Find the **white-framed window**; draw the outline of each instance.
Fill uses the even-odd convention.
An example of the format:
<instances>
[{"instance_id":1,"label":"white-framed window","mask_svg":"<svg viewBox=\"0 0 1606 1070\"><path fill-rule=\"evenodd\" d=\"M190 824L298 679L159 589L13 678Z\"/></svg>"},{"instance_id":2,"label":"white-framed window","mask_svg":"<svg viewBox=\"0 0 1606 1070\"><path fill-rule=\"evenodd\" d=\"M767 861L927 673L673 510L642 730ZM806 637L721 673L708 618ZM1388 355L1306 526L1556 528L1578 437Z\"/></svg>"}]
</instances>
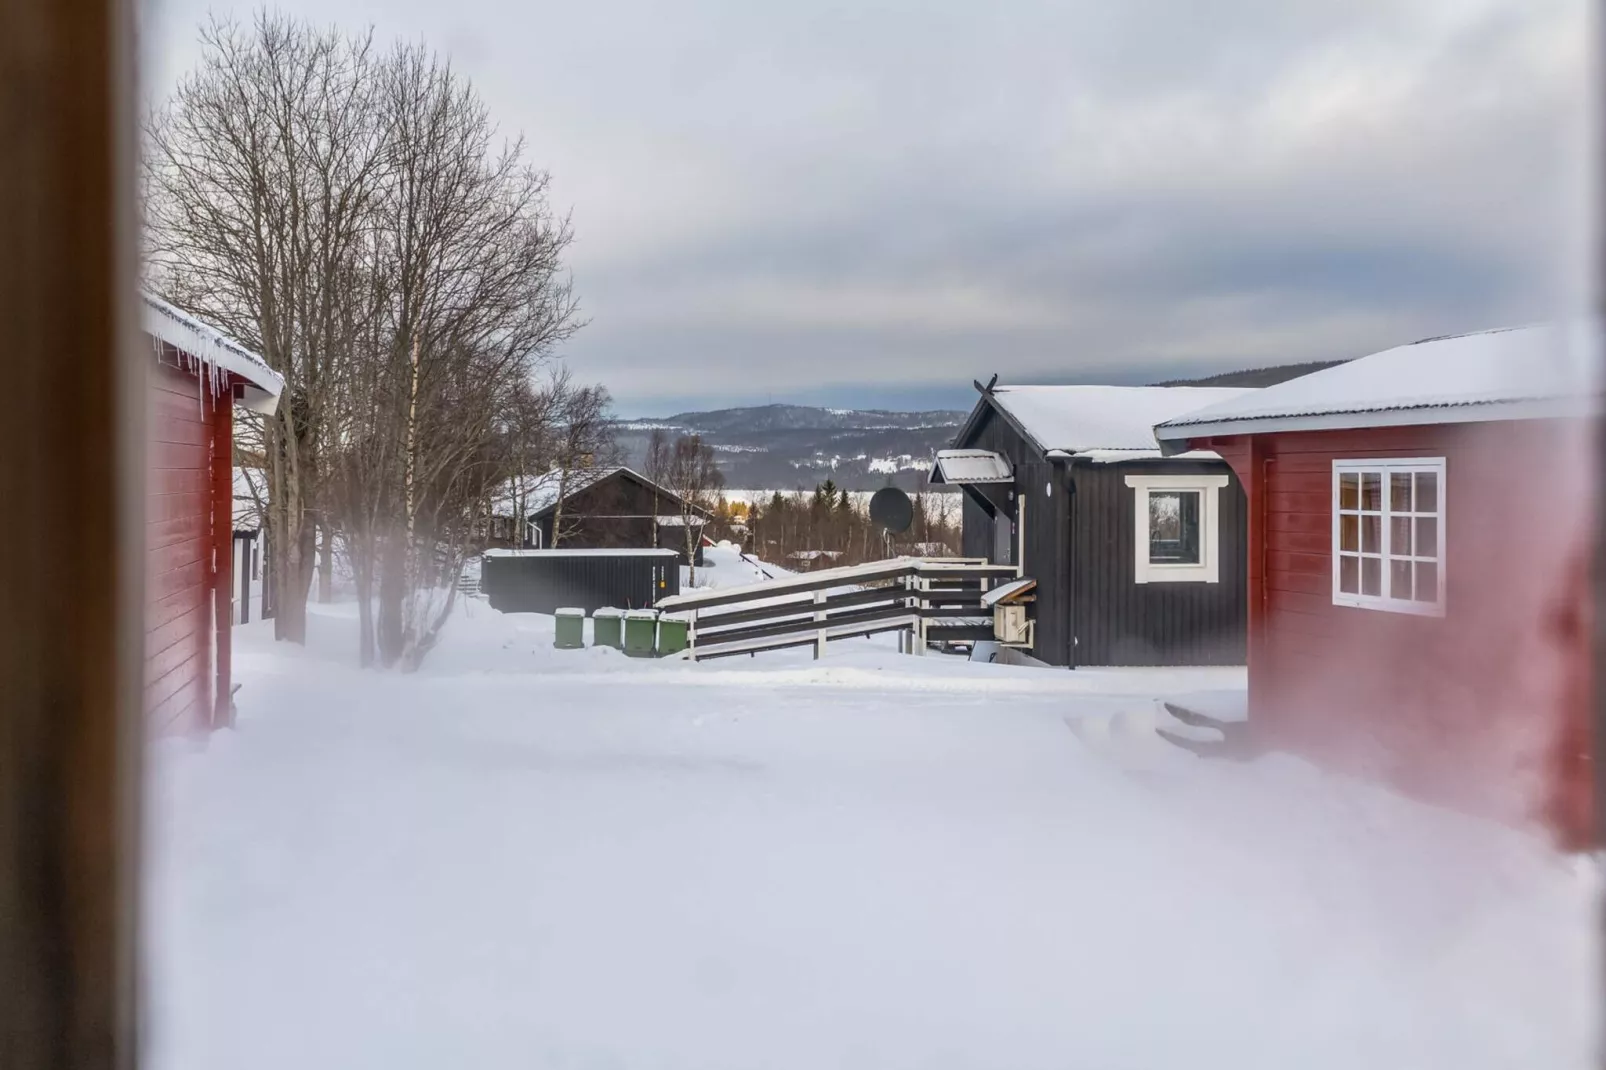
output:
<instances>
[{"instance_id":1,"label":"white-framed window","mask_svg":"<svg viewBox=\"0 0 1606 1070\"><path fill-rule=\"evenodd\" d=\"M1219 491L1230 482L1227 475L1126 475L1125 484L1134 489L1134 523L1135 583L1188 582L1219 583Z\"/></svg>"},{"instance_id":2,"label":"white-framed window","mask_svg":"<svg viewBox=\"0 0 1606 1070\"><path fill-rule=\"evenodd\" d=\"M1337 605L1425 615L1444 614L1446 465L1444 458L1340 460L1333 461L1333 602Z\"/></svg>"}]
</instances>

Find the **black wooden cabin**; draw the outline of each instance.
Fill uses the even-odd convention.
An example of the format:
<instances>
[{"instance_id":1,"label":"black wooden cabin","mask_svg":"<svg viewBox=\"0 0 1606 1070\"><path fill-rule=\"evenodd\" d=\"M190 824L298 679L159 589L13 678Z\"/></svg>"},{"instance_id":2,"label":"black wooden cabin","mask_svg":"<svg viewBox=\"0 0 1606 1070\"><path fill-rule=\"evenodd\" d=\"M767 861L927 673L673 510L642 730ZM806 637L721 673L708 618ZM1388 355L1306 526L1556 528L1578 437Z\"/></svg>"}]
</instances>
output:
<instances>
[{"instance_id":1,"label":"black wooden cabin","mask_svg":"<svg viewBox=\"0 0 1606 1070\"><path fill-rule=\"evenodd\" d=\"M983 395L954 440L953 449L940 453L931 481L959 485L964 493L963 553L1017 566L1037 581L1031 654L1048 664L1069 666L1232 665L1245 662L1247 613L1246 576L1247 519L1245 494L1228 465L1214 454L1201 452L1163 459L1151 433L1156 423L1236 395L1242 390L1177 387L1048 387L990 387Z\"/></svg>"},{"instance_id":2,"label":"black wooden cabin","mask_svg":"<svg viewBox=\"0 0 1606 1070\"><path fill-rule=\"evenodd\" d=\"M686 541L681 498L628 467L616 466L571 473L566 481L553 474L545 477L523 498L527 512L520 542L510 538L516 525L504 514L501 525L493 523L490 544L499 547L545 549L671 549L677 551L686 564ZM706 519L699 510L692 510L696 566L703 566L702 534ZM505 514L512 508L512 496L505 496L498 510Z\"/></svg>"}]
</instances>

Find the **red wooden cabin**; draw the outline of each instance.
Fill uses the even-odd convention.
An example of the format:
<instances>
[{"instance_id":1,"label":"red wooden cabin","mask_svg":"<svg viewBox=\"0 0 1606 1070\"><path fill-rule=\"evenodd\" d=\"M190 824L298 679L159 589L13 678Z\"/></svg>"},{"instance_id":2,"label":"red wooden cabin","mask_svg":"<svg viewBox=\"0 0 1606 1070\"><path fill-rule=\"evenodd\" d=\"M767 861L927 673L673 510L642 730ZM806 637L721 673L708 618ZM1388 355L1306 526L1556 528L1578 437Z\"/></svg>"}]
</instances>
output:
<instances>
[{"instance_id":1,"label":"red wooden cabin","mask_svg":"<svg viewBox=\"0 0 1606 1070\"><path fill-rule=\"evenodd\" d=\"M196 732L228 724L231 712L230 625L233 513L233 416L236 403L263 412L273 412L284 382L261 358L219 332L161 300L147 295L141 305L141 327L152 348L147 381L146 530L147 534L145 700L149 729L157 733Z\"/></svg>"},{"instance_id":2,"label":"red wooden cabin","mask_svg":"<svg viewBox=\"0 0 1606 1070\"><path fill-rule=\"evenodd\" d=\"M1300 754L1331 768L1374 777L1418 797L1515 822L1540 821L1572 846L1593 842L1588 585L1593 504L1589 443L1593 390L1593 337L1580 327L1542 326L1436 339L1398 347L1206 408L1160 425L1155 432L1166 451L1213 449L1232 464L1249 500L1249 730L1259 745Z\"/></svg>"}]
</instances>

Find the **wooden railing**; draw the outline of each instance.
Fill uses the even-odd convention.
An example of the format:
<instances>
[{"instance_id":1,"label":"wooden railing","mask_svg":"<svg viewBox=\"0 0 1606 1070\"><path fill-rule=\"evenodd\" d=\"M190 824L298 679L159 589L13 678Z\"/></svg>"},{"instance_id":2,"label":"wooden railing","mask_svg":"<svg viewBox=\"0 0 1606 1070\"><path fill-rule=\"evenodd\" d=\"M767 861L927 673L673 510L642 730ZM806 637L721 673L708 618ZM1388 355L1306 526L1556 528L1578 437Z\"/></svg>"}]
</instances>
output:
<instances>
[{"instance_id":1,"label":"wooden railing","mask_svg":"<svg viewBox=\"0 0 1606 1070\"><path fill-rule=\"evenodd\" d=\"M818 658L829 641L897 631L906 633L908 651L921 655L932 642L982 641L993 638L992 610L983 606L982 597L992 585L1018 578L1015 567L989 564L984 559L937 559L901 558L847 567L823 570L731 589L689 593L662 600L660 610L684 614L688 620L688 656L695 660L812 645Z\"/></svg>"}]
</instances>

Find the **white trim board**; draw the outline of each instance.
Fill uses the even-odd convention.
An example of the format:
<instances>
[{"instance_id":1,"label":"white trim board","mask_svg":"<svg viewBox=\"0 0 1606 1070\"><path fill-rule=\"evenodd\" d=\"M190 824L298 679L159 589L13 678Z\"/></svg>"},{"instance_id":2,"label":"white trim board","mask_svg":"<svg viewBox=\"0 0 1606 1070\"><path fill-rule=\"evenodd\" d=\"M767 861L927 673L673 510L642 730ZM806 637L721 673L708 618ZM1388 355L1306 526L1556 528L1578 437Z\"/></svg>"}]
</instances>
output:
<instances>
[{"instance_id":1,"label":"white trim board","mask_svg":"<svg viewBox=\"0 0 1606 1070\"><path fill-rule=\"evenodd\" d=\"M1134 581L1139 584L1187 582L1219 583L1220 557L1219 491L1230 482L1230 476L1179 473L1159 475L1126 475L1124 484L1134 490ZM1200 539L1201 559L1198 564L1157 564L1149 561L1149 495L1151 491L1193 491L1201 493Z\"/></svg>"}]
</instances>

